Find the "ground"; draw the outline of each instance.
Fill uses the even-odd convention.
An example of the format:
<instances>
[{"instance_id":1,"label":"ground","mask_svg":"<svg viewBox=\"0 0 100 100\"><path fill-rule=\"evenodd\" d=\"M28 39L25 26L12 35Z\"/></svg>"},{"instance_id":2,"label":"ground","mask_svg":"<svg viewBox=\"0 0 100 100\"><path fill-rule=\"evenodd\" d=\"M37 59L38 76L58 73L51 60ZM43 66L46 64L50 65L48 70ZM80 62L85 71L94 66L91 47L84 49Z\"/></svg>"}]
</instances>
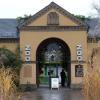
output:
<instances>
[{"instance_id":1,"label":"ground","mask_svg":"<svg viewBox=\"0 0 100 100\"><path fill-rule=\"evenodd\" d=\"M64 88L60 88L59 90L55 89L51 90L47 88L40 88L32 92L26 92L22 95L21 100L82 100L82 97L81 90L76 90Z\"/></svg>"}]
</instances>

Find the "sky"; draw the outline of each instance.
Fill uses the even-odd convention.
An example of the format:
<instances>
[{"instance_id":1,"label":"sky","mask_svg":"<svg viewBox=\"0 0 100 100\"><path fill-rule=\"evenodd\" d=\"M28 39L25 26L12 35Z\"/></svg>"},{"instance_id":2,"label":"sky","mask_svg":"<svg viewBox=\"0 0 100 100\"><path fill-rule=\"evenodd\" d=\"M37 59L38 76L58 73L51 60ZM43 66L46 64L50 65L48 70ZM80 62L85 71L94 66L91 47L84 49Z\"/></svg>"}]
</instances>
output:
<instances>
[{"instance_id":1,"label":"sky","mask_svg":"<svg viewBox=\"0 0 100 100\"><path fill-rule=\"evenodd\" d=\"M94 12L92 5L95 1L98 1L96 0L0 0L0 18L16 18L20 16L24 16L25 14L30 15L30 14L33 15L40 10L52 2L52 1L56 3L62 7L66 10L73 14L77 15L81 15L90 16L92 15L92 12Z\"/></svg>"}]
</instances>

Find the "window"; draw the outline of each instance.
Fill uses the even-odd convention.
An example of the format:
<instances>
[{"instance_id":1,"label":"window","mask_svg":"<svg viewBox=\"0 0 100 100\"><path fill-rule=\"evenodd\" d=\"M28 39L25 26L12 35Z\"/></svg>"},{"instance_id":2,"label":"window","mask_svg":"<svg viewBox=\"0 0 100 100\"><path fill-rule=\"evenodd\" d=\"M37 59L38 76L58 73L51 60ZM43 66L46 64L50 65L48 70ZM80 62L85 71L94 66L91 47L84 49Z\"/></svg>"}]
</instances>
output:
<instances>
[{"instance_id":1,"label":"window","mask_svg":"<svg viewBox=\"0 0 100 100\"><path fill-rule=\"evenodd\" d=\"M55 12L50 12L48 15L47 20L47 24L50 25L59 25L59 15Z\"/></svg>"}]
</instances>

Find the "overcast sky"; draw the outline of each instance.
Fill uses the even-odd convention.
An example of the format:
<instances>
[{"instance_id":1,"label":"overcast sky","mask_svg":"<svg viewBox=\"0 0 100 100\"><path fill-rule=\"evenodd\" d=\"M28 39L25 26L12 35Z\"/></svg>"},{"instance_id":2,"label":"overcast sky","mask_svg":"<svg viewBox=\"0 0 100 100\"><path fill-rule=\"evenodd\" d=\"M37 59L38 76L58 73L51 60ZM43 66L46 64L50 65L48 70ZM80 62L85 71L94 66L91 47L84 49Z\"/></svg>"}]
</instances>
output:
<instances>
[{"instance_id":1,"label":"overcast sky","mask_svg":"<svg viewBox=\"0 0 100 100\"><path fill-rule=\"evenodd\" d=\"M15 18L21 16L23 16L25 14L29 15L29 14L33 15L34 14L46 6L51 2L52 2L52 1L56 3L71 13L74 14L89 16L91 15L93 11L92 6L93 2L98 0L0 0L0 18Z\"/></svg>"}]
</instances>

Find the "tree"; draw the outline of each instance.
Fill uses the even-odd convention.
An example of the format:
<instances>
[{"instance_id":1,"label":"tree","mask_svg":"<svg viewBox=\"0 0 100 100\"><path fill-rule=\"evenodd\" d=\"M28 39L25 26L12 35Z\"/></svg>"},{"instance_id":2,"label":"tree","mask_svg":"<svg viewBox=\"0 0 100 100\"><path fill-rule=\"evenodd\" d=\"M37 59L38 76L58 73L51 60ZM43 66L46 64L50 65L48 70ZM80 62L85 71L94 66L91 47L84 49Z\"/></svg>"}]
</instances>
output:
<instances>
[{"instance_id":1,"label":"tree","mask_svg":"<svg viewBox=\"0 0 100 100\"><path fill-rule=\"evenodd\" d=\"M97 13L97 17L100 17L100 0L96 0L98 1L93 3L93 8L96 12Z\"/></svg>"},{"instance_id":2,"label":"tree","mask_svg":"<svg viewBox=\"0 0 100 100\"><path fill-rule=\"evenodd\" d=\"M19 23L21 23L27 20L31 17L32 17L32 15L28 15L26 13L23 17L21 16L16 18Z\"/></svg>"},{"instance_id":3,"label":"tree","mask_svg":"<svg viewBox=\"0 0 100 100\"><path fill-rule=\"evenodd\" d=\"M90 19L90 18L83 15L74 15L76 18L82 21L85 21Z\"/></svg>"}]
</instances>

